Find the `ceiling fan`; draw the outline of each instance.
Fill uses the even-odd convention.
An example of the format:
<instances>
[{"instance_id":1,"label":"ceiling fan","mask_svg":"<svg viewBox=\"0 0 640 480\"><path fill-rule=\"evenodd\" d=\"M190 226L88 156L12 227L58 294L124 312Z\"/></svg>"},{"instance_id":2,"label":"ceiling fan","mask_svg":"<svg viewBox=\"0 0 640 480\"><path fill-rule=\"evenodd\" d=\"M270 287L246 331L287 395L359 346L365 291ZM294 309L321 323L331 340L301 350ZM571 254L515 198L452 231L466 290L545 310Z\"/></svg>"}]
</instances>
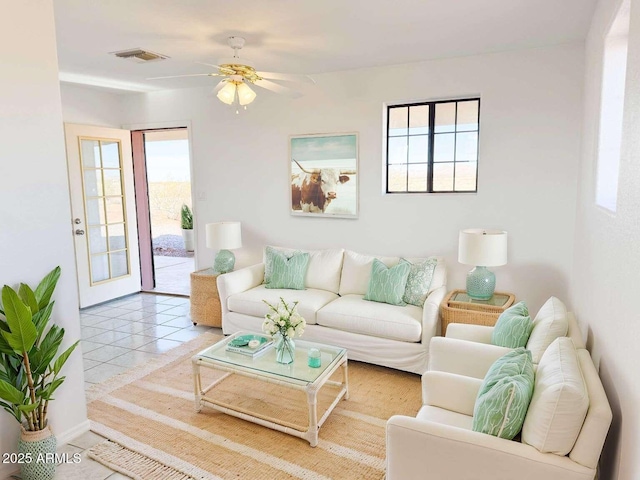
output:
<instances>
[{"instance_id":1,"label":"ceiling fan","mask_svg":"<svg viewBox=\"0 0 640 480\"><path fill-rule=\"evenodd\" d=\"M228 38L228 44L234 51L233 57L220 60L219 65L196 62L200 64L215 68L216 72L208 73L153 77L147 80L200 76L223 77L214 89L219 100L228 105L233 105L236 101L239 105L244 107L254 101L256 94L248 85L254 85L276 93L296 97L301 95L296 91L272 81L273 80L310 83L315 84L314 80L306 75L300 75L258 71L245 59L241 60L239 56L239 50L243 48L245 41L244 37L232 36Z\"/></svg>"}]
</instances>

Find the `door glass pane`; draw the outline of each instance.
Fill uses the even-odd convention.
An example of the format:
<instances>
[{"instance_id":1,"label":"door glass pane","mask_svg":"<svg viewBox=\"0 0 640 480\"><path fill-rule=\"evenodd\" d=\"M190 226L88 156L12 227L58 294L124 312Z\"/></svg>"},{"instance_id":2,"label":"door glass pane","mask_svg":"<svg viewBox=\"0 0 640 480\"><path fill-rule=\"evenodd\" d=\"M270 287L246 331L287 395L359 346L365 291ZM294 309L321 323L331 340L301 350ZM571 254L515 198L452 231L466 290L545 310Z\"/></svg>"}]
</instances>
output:
<instances>
[{"instance_id":1,"label":"door glass pane","mask_svg":"<svg viewBox=\"0 0 640 480\"><path fill-rule=\"evenodd\" d=\"M94 225L100 225L106 223L104 208L104 198L93 198L86 200L86 205L87 223L89 226Z\"/></svg>"},{"instance_id":2,"label":"door glass pane","mask_svg":"<svg viewBox=\"0 0 640 480\"><path fill-rule=\"evenodd\" d=\"M108 225L109 243L109 251L124 249L126 246L125 231L124 224L118 224L114 225Z\"/></svg>"},{"instance_id":3,"label":"door glass pane","mask_svg":"<svg viewBox=\"0 0 640 480\"><path fill-rule=\"evenodd\" d=\"M450 162L454 161L454 150L455 134L436 134L434 141L434 162Z\"/></svg>"},{"instance_id":4,"label":"door glass pane","mask_svg":"<svg viewBox=\"0 0 640 480\"><path fill-rule=\"evenodd\" d=\"M130 272L128 270L127 253L126 251L122 251L116 252L110 254L111 264L111 272L112 278L120 277L128 274Z\"/></svg>"},{"instance_id":5,"label":"door glass pane","mask_svg":"<svg viewBox=\"0 0 640 480\"><path fill-rule=\"evenodd\" d=\"M106 227L89 227L89 233L90 251L93 253L102 253L107 252L107 242Z\"/></svg>"},{"instance_id":6,"label":"door glass pane","mask_svg":"<svg viewBox=\"0 0 640 480\"><path fill-rule=\"evenodd\" d=\"M101 141L102 151L102 160L103 168L121 168L120 160L119 155L119 143L111 141Z\"/></svg>"},{"instance_id":7,"label":"door glass pane","mask_svg":"<svg viewBox=\"0 0 640 480\"><path fill-rule=\"evenodd\" d=\"M476 181L477 163L475 162L455 163L455 191L476 191Z\"/></svg>"},{"instance_id":8,"label":"door glass pane","mask_svg":"<svg viewBox=\"0 0 640 480\"><path fill-rule=\"evenodd\" d=\"M395 108L389 108L389 136L407 135L408 119L408 107L399 107Z\"/></svg>"},{"instance_id":9,"label":"door glass pane","mask_svg":"<svg viewBox=\"0 0 640 480\"><path fill-rule=\"evenodd\" d=\"M434 172L433 187L434 191L453 191L453 185L454 163L445 163L441 164L434 164Z\"/></svg>"},{"instance_id":10,"label":"door glass pane","mask_svg":"<svg viewBox=\"0 0 640 480\"><path fill-rule=\"evenodd\" d=\"M108 257L107 253L102 255L91 255L91 278L93 283L103 281L109 279L109 274Z\"/></svg>"},{"instance_id":11,"label":"door glass pane","mask_svg":"<svg viewBox=\"0 0 640 480\"><path fill-rule=\"evenodd\" d=\"M419 164L417 165L409 165L408 175L409 191L418 192L427 192L427 181L428 165L424 164Z\"/></svg>"},{"instance_id":12,"label":"door glass pane","mask_svg":"<svg viewBox=\"0 0 640 480\"><path fill-rule=\"evenodd\" d=\"M409 129L409 135L424 134L428 134L429 130L428 128L429 122L429 105L410 106Z\"/></svg>"},{"instance_id":13,"label":"door glass pane","mask_svg":"<svg viewBox=\"0 0 640 480\"><path fill-rule=\"evenodd\" d=\"M459 102L457 112L457 131L463 131L478 130L478 110L479 102L476 100L473 101Z\"/></svg>"},{"instance_id":14,"label":"door glass pane","mask_svg":"<svg viewBox=\"0 0 640 480\"><path fill-rule=\"evenodd\" d=\"M388 142L389 142L388 146L389 150L388 157L388 164L403 164L407 162L407 137L397 137L395 138L389 138Z\"/></svg>"},{"instance_id":15,"label":"door glass pane","mask_svg":"<svg viewBox=\"0 0 640 480\"><path fill-rule=\"evenodd\" d=\"M456 161L477 161L477 154L478 136L477 132L470 132L468 133L458 133L456 136Z\"/></svg>"},{"instance_id":16,"label":"door glass pane","mask_svg":"<svg viewBox=\"0 0 640 480\"><path fill-rule=\"evenodd\" d=\"M107 223L111 224L116 223L120 223L124 222L124 214L122 197L108 197L104 200L106 201Z\"/></svg>"},{"instance_id":17,"label":"door glass pane","mask_svg":"<svg viewBox=\"0 0 640 480\"><path fill-rule=\"evenodd\" d=\"M424 135L419 136L415 136L409 137L409 163L428 163L428 136Z\"/></svg>"},{"instance_id":18,"label":"door glass pane","mask_svg":"<svg viewBox=\"0 0 640 480\"><path fill-rule=\"evenodd\" d=\"M435 117L435 125L434 129L435 133L446 132L451 132L455 131L456 102L452 102L450 103L442 103L436 104Z\"/></svg>"},{"instance_id":19,"label":"door glass pane","mask_svg":"<svg viewBox=\"0 0 640 480\"><path fill-rule=\"evenodd\" d=\"M84 171L84 182L85 194L90 197L95 196L103 196L103 188L101 174L102 170L98 169L90 169Z\"/></svg>"},{"instance_id":20,"label":"door glass pane","mask_svg":"<svg viewBox=\"0 0 640 480\"><path fill-rule=\"evenodd\" d=\"M121 171L118 169L104 169L104 187L105 195L109 196L112 195L122 195L121 176Z\"/></svg>"},{"instance_id":21,"label":"door glass pane","mask_svg":"<svg viewBox=\"0 0 640 480\"><path fill-rule=\"evenodd\" d=\"M407 165L390 165L388 168L388 192L407 192Z\"/></svg>"},{"instance_id":22,"label":"door glass pane","mask_svg":"<svg viewBox=\"0 0 640 480\"><path fill-rule=\"evenodd\" d=\"M82 162L84 167L93 168L100 168L100 158L99 141L83 139L81 142L81 154Z\"/></svg>"}]
</instances>

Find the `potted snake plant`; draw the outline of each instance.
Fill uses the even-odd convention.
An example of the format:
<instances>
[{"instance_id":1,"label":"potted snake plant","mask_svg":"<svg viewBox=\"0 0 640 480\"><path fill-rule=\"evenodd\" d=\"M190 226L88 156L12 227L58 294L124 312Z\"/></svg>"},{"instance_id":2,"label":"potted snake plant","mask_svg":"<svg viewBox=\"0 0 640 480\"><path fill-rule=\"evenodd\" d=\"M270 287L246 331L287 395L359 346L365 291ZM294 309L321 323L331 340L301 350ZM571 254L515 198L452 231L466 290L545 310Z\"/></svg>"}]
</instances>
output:
<instances>
[{"instance_id":1,"label":"potted snake plant","mask_svg":"<svg viewBox=\"0 0 640 480\"><path fill-rule=\"evenodd\" d=\"M193 215L191 209L184 203L181 208L181 222L183 241L184 239L185 250L190 251L194 251L194 242L193 219Z\"/></svg>"},{"instance_id":2,"label":"potted snake plant","mask_svg":"<svg viewBox=\"0 0 640 480\"><path fill-rule=\"evenodd\" d=\"M21 469L23 480L41 480L54 478L55 472L56 439L48 425L48 408L55 392L66 379L60 372L79 342L75 343L58 355L64 336L64 329L54 324L48 326L55 302L51 298L61 273L60 267L55 267L38 285L34 290L23 282L17 291L6 285L2 288L0 315L0 406L20 423L22 433L18 446L18 459L22 458Z\"/></svg>"}]
</instances>

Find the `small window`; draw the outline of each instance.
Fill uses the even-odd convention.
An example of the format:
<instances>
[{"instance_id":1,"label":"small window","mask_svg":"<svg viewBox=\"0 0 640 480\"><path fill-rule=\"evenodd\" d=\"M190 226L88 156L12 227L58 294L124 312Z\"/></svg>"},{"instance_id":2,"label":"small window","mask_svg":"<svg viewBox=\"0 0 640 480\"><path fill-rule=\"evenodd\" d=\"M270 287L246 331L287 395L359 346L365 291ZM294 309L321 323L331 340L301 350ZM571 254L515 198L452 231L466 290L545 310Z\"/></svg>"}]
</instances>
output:
<instances>
[{"instance_id":1,"label":"small window","mask_svg":"<svg viewBox=\"0 0 640 480\"><path fill-rule=\"evenodd\" d=\"M429 102L389 106L387 110L387 147L386 164L387 168L386 193L428 193L477 192L477 175L480 98L460 100Z\"/></svg>"}]
</instances>

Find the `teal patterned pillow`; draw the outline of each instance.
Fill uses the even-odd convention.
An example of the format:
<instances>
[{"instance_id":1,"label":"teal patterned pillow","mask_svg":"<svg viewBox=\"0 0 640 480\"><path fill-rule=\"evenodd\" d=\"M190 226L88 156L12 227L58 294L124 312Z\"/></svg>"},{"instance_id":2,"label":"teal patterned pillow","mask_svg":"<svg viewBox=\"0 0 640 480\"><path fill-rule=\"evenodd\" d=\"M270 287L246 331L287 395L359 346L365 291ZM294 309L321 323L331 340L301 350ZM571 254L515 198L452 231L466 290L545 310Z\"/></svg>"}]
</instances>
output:
<instances>
[{"instance_id":1,"label":"teal patterned pillow","mask_svg":"<svg viewBox=\"0 0 640 480\"><path fill-rule=\"evenodd\" d=\"M505 310L499 317L493 330L491 340L492 344L510 348L525 347L529 337L533 328L533 323L529 315L527 306L523 301Z\"/></svg>"},{"instance_id":2,"label":"teal patterned pillow","mask_svg":"<svg viewBox=\"0 0 640 480\"><path fill-rule=\"evenodd\" d=\"M410 271L408 276L403 299L408 304L423 307L425 301L432 282L434 273L437 263L437 259L428 259L422 262L413 264L407 260L401 258L400 262L407 262L410 266Z\"/></svg>"},{"instance_id":3,"label":"teal patterned pillow","mask_svg":"<svg viewBox=\"0 0 640 480\"><path fill-rule=\"evenodd\" d=\"M364 299L367 300L403 306L407 304L403 300L407 280L410 270L410 264L405 261L393 267L389 268L382 262L374 258L371 271L371 276L366 294Z\"/></svg>"},{"instance_id":4,"label":"teal patterned pillow","mask_svg":"<svg viewBox=\"0 0 640 480\"><path fill-rule=\"evenodd\" d=\"M534 385L534 372L531 352L522 348L518 348L495 361L487 373L480 389L475 403L472 430L511 440L521 431L533 393Z\"/></svg>"},{"instance_id":5,"label":"teal patterned pillow","mask_svg":"<svg viewBox=\"0 0 640 480\"><path fill-rule=\"evenodd\" d=\"M303 290L305 287L305 278L309 261L309 254L300 252L295 253L289 258L283 253L274 250L271 260L271 266L269 282L264 284L266 289L288 289Z\"/></svg>"},{"instance_id":6,"label":"teal patterned pillow","mask_svg":"<svg viewBox=\"0 0 640 480\"><path fill-rule=\"evenodd\" d=\"M265 248L265 260L264 283L266 284L270 283L271 279L271 273L273 269L274 256L277 254L286 256L284 258L290 258L294 255L302 252L296 251L287 251L274 248L275 247L267 246Z\"/></svg>"}]
</instances>

